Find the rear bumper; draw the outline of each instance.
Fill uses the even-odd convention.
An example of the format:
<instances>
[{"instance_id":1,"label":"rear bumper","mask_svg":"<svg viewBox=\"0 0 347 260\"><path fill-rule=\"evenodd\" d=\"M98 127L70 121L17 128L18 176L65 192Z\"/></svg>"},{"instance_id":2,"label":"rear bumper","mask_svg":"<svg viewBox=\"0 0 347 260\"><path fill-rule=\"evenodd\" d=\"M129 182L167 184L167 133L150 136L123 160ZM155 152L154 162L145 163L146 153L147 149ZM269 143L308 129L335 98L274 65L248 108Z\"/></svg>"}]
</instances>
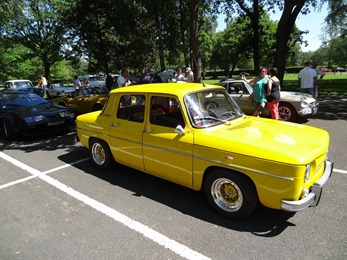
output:
<instances>
[{"instance_id":1,"label":"rear bumper","mask_svg":"<svg viewBox=\"0 0 347 260\"><path fill-rule=\"evenodd\" d=\"M323 187L326 182L330 177L332 173L334 164L333 161L326 161L325 165L325 169L323 174L321 178L316 182L312 185L312 189L310 193L304 198L300 200L296 201L294 201L282 200L281 204L281 208L286 211L289 211L294 212L303 210L311 206L317 206L320 200L322 193Z\"/></svg>"}]
</instances>

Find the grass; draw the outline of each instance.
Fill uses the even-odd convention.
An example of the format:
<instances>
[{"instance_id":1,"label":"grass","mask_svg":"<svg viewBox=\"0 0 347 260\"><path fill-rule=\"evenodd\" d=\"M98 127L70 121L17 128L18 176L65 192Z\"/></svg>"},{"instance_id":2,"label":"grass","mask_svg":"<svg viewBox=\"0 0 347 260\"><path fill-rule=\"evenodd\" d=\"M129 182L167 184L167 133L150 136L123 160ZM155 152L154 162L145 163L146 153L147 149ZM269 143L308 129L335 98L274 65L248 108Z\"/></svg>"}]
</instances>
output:
<instances>
[{"instance_id":1,"label":"grass","mask_svg":"<svg viewBox=\"0 0 347 260\"><path fill-rule=\"evenodd\" d=\"M336 73L330 72L332 73L326 73L323 79L319 81L319 94L347 94L347 72L341 73ZM282 90L289 91L300 91L299 87L298 82L297 74L285 74L282 86ZM208 84L212 84L216 83L221 79L208 79L203 82ZM235 79L239 79L241 77L234 77ZM250 79L252 76L247 77Z\"/></svg>"}]
</instances>

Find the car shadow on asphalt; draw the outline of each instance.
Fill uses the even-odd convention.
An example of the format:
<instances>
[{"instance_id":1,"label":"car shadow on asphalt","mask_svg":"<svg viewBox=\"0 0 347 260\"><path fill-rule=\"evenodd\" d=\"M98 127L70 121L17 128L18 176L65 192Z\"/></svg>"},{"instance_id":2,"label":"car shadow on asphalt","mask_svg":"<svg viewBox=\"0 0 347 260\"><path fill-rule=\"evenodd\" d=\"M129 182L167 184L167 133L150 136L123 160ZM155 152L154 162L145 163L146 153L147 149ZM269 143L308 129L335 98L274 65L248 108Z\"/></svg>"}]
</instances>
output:
<instances>
[{"instance_id":1,"label":"car shadow on asphalt","mask_svg":"<svg viewBox=\"0 0 347 260\"><path fill-rule=\"evenodd\" d=\"M133 196L140 197L145 197L174 209L184 214L230 229L243 232L249 232L257 236L269 237L273 237L282 233L287 227L296 226L288 220L296 213L270 209L263 206L259 205L251 216L244 220L233 220L225 218L214 211L209 205L205 197L203 192L195 191L159 178L155 177L117 163L113 169L103 171L91 166L91 161L88 161L74 166L86 173L110 183L114 185L133 192ZM63 161L71 161L69 153L58 158Z\"/></svg>"}]
</instances>

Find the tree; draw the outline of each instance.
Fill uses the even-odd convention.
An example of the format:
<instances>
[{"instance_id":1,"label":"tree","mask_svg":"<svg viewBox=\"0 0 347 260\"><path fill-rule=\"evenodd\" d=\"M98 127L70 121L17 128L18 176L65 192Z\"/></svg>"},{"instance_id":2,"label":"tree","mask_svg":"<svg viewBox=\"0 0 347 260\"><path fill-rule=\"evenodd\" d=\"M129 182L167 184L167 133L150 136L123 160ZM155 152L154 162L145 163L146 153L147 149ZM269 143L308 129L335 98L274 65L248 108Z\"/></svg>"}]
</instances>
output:
<instances>
[{"instance_id":1,"label":"tree","mask_svg":"<svg viewBox=\"0 0 347 260\"><path fill-rule=\"evenodd\" d=\"M42 62L44 69L44 74L49 81L51 67L54 63L67 58L74 54L76 36L72 35L68 29L62 21L62 13L66 2L62 0L18 0L16 1L6 1L2 2L2 9L7 14L7 18L4 22L2 33L2 37L6 38L14 43L21 44L31 51L27 54L33 57L38 57Z\"/></svg>"},{"instance_id":2,"label":"tree","mask_svg":"<svg viewBox=\"0 0 347 260\"><path fill-rule=\"evenodd\" d=\"M302 41L301 34L304 32L293 34L296 18L301 13L305 15L310 11L309 8L311 6L315 8L320 1L316 0L299 0L295 1L279 0L276 1L264 0L246 1L242 0L220 0L215 2L217 6L222 6L222 10L228 14L235 12L235 11L242 15L246 15L252 20L252 29L254 34L253 38L254 64L255 71L259 66L259 61L260 57L259 50L259 43L261 36L259 24L260 17L265 14L263 10L272 11L277 7L283 12L277 26L276 37L276 45L273 65L278 68L278 77L282 82L283 78L287 59L291 47L295 46L295 43Z\"/></svg>"}]
</instances>

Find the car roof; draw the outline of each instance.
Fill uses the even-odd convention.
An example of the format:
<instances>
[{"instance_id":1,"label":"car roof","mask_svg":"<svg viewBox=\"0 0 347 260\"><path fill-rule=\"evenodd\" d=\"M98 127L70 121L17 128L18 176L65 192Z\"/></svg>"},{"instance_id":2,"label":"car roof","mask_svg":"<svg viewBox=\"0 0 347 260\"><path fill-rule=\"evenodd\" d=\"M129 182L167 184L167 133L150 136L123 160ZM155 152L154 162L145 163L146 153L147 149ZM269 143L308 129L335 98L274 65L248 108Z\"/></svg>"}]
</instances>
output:
<instances>
[{"instance_id":1,"label":"car roof","mask_svg":"<svg viewBox=\"0 0 347 260\"><path fill-rule=\"evenodd\" d=\"M32 82L30 80L22 79L19 79L15 80L9 80L4 83L11 82L24 82L22 81L27 82Z\"/></svg>"},{"instance_id":2,"label":"car roof","mask_svg":"<svg viewBox=\"0 0 347 260\"><path fill-rule=\"evenodd\" d=\"M128 92L135 93L147 93L168 94L174 94L178 96L180 95L182 96L188 93L210 89L224 89L223 87L215 85L205 85L201 83L154 83L150 84L146 84L129 86L115 89L110 92L113 93L130 93Z\"/></svg>"}]
</instances>

